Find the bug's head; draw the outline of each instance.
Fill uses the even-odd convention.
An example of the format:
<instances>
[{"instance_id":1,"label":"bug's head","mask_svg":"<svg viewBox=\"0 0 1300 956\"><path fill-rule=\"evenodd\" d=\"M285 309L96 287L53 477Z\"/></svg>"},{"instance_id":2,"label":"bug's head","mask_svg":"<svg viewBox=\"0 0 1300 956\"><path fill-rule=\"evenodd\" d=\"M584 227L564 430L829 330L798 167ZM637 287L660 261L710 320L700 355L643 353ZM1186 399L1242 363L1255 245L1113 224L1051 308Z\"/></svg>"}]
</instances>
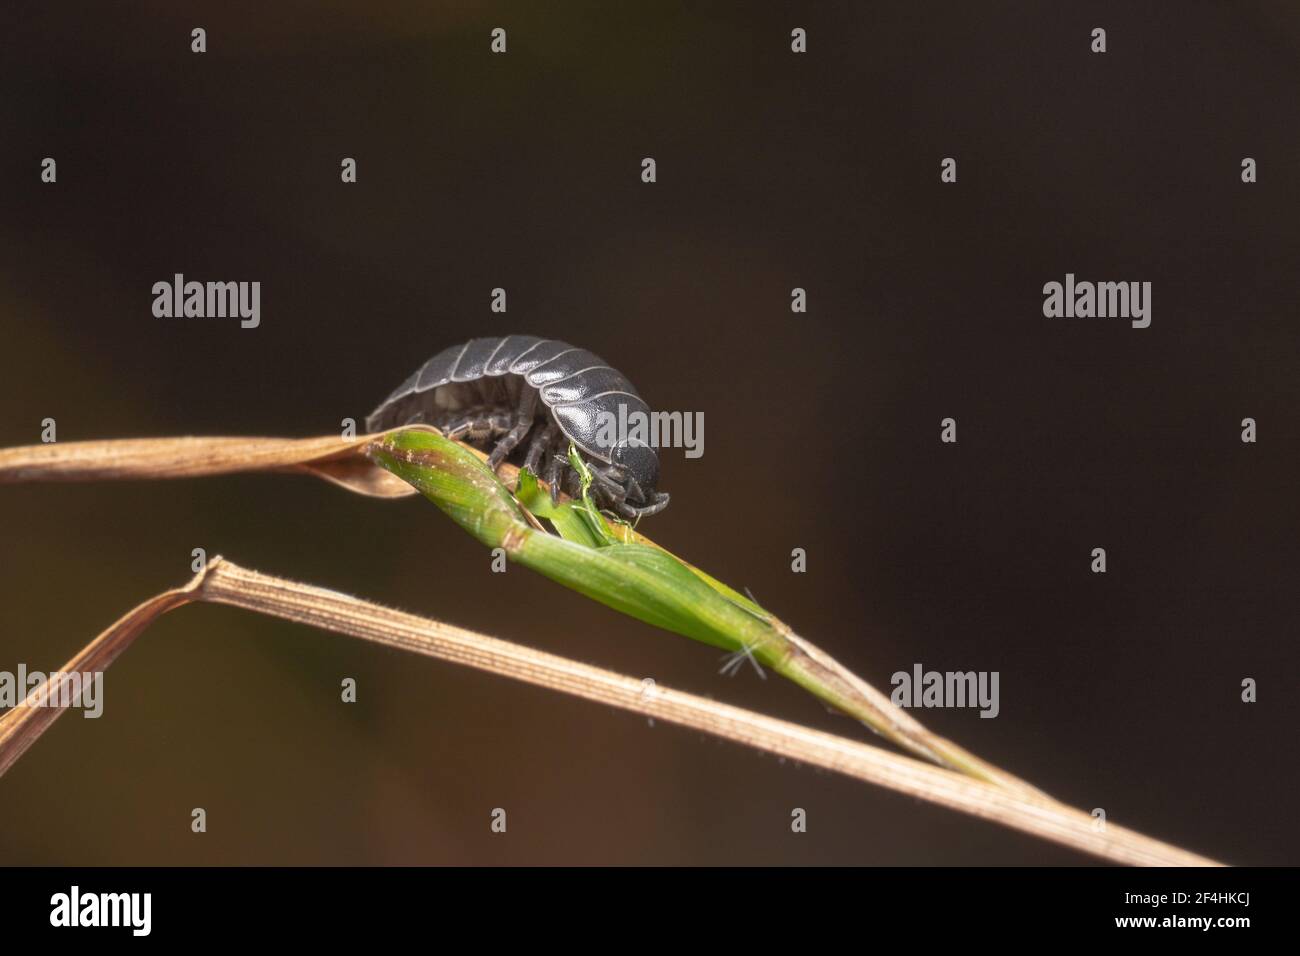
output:
<instances>
[{"instance_id":1,"label":"bug's head","mask_svg":"<svg viewBox=\"0 0 1300 956\"><path fill-rule=\"evenodd\" d=\"M613 466L610 477L619 484L625 494L622 504L617 509L624 517L636 518L657 513L667 506L670 497L667 493L657 491L659 476L659 464L657 454L652 447L642 444L623 444L614 448L611 457Z\"/></svg>"}]
</instances>

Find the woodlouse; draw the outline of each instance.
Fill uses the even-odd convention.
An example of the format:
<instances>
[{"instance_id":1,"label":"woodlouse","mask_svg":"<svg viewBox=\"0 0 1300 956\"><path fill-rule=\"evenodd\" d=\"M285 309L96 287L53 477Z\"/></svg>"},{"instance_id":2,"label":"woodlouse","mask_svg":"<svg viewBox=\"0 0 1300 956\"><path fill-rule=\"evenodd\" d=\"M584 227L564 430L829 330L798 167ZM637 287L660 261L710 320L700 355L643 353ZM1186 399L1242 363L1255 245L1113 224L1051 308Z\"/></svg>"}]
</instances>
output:
<instances>
[{"instance_id":1,"label":"woodlouse","mask_svg":"<svg viewBox=\"0 0 1300 956\"><path fill-rule=\"evenodd\" d=\"M489 464L495 471L532 434L520 463L548 481L553 496L562 488L572 496L579 492L579 479L566 458L570 441L594 474L590 492L598 505L631 519L659 512L668 504L669 494L657 491L659 465L656 450L647 444L612 441L599 425L603 417L636 414L650 416L650 410L627 378L590 351L559 341L524 335L479 338L448 348L431 358L395 390L365 421L370 432L416 423L432 424L445 434L490 451Z\"/></svg>"}]
</instances>

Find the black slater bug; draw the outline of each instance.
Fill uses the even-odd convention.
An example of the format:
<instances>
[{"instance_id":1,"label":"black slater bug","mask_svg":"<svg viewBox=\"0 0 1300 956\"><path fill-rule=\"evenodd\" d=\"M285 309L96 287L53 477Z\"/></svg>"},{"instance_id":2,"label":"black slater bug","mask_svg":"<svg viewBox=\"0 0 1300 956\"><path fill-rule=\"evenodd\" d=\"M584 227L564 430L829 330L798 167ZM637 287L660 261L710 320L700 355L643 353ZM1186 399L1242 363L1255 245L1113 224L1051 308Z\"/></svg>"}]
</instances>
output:
<instances>
[{"instance_id":1,"label":"black slater bug","mask_svg":"<svg viewBox=\"0 0 1300 956\"><path fill-rule=\"evenodd\" d=\"M647 444L612 441L609 431L598 427L602 421L635 413L649 417L651 411L626 377L589 351L559 341L521 335L476 339L438 353L401 384L366 420L367 430L374 432L414 423L432 424L449 437L460 439L489 452L489 464L494 470L520 448L531 433L521 464L548 481L553 496L562 488L572 496L579 492L579 479L566 458L570 441L578 450L594 475L590 491L597 504L630 519L656 513L668 504L669 494L656 491L660 469L655 449Z\"/></svg>"}]
</instances>

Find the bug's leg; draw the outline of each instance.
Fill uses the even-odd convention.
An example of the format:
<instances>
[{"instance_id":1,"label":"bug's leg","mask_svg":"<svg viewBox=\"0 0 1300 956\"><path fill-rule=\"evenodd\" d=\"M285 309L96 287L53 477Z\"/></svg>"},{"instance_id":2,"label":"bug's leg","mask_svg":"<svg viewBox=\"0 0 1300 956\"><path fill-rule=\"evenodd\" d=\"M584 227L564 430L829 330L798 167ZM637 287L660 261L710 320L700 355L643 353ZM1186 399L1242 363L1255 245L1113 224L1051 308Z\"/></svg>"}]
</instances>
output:
<instances>
[{"instance_id":1,"label":"bug's leg","mask_svg":"<svg viewBox=\"0 0 1300 956\"><path fill-rule=\"evenodd\" d=\"M446 437L456 440L471 442L480 441L491 436L494 428L494 419L491 408L475 407L448 413L439 419L437 426Z\"/></svg>"},{"instance_id":2,"label":"bug's leg","mask_svg":"<svg viewBox=\"0 0 1300 956\"><path fill-rule=\"evenodd\" d=\"M641 515L638 510L626 502L626 490L618 486L616 495L612 496L610 507L620 516L629 521L633 521Z\"/></svg>"},{"instance_id":3,"label":"bug's leg","mask_svg":"<svg viewBox=\"0 0 1300 956\"><path fill-rule=\"evenodd\" d=\"M658 513L666 508L669 502L670 498L669 494L665 492L656 492L652 502L648 505L637 508L628 506L630 512L627 517L640 519L638 518L653 515Z\"/></svg>"},{"instance_id":4,"label":"bug's leg","mask_svg":"<svg viewBox=\"0 0 1300 956\"><path fill-rule=\"evenodd\" d=\"M575 501L581 498L581 480L578 472L568 465L566 460L566 466L563 471L563 476L562 480L566 494Z\"/></svg>"},{"instance_id":5,"label":"bug's leg","mask_svg":"<svg viewBox=\"0 0 1300 956\"><path fill-rule=\"evenodd\" d=\"M488 465L494 472L535 425L534 417L538 396L537 390L526 387L521 394L520 401L515 413L513 426L496 445L489 456Z\"/></svg>"},{"instance_id":6,"label":"bug's leg","mask_svg":"<svg viewBox=\"0 0 1300 956\"><path fill-rule=\"evenodd\" d=\"M566 455L568 438L558 431L553 438L550 456L546 469L546 481L549 487L553 505L557 502L564 471L567 464Z\"/></svg>"},{"instance_id":7,"label":"bug's leg","mask_svg":"<svg viewBox=\"0 0 1300 956\"><path fill-rule=\"evenodd\" d=\"M514 424L514 419L512 413L502 410L494 410L487 415L487 430L483 438L497 438L510 432Z\"/></svg>"},{"instance_id":8,"label":"bug's leg","mask_svg":"<svg viewBox=\"0 0 1300 956\"><path fill-rule=\"evenodd\" d=\"M608 474L608 466L592 465L593 480L592 490L593 497L600 506L612 510L625 517L630 517L629 509L626 503L627 490Z\"/></svg>"},{"instance_id":9,"label":"bug's leg","mask_svg":"<svg viewBox=\"0 0 1300 956\"><path fill-rule=\"evenodd\" d=\"M473 428L474 420L472 416L461 414L440 419L437 426L448 439L461 440L470 433Z\"/></svg>"},{"instance_id":10,"label":"bug's leg","mask_svg":"<svg viewBox=\"0 0 1300 956\"><path fill-rule=\"evenodd\" d=\"M524 464L525 468L535 475L539 474L538 470L543 456L549 445L553 443L554 436L556 429L555 422L548 422L545 428L536 430L531 440Z\"/></svg>"}]
</instances>

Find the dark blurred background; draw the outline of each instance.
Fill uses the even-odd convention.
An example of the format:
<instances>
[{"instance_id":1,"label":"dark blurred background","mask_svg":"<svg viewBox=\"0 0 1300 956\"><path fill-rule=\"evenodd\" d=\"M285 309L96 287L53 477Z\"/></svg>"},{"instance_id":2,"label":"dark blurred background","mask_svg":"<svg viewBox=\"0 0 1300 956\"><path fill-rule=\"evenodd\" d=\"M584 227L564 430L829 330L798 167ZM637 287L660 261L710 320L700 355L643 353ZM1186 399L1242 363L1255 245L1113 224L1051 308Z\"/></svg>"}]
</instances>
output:
<instances>
[{"instance_id":1,"label":"dark blurred background","mask_svg":"<svg viewBox=\"0 0 1300 956\"><path fill-rule=\"evenodd\" d=\"M164 435L318 435L361 417L429 355L469 336L525 331L589 347L626 373L655 407L705 413L705 457L664 456L672 507L643 526L655 539L757 598L879 687L910 667L1001 672L1001 716L982 721L973 709L918 712L927 724L1070 803L1231 863L1296 863L1297 382L1300 13L1289 3L943 4L518 4L160 2L7 6L0 42L0 445L33 444L50 416L62 441ZM64 718L0 782L0 862L14 864L530 863L1084 863L1086 858L919 802L540 689L222 607L189 607L161 619L107 674L103 719ZM621 617L520 568L492 575L488 553L423 500L371 501L304 477L245 476L185 482L0 486L0 669L56 667L134 603L188 578L191 548L845 734L871 735L780 679L720 675L718 652ZM1152 281L1153 324L1043 318L1041 286L1069 272L1083 279ZM153 318L151 286L178 271L193 279L261 281L262 322ZM1089 573L1091 548L1107 548L1109 573ZM339 703L342 678L359 680L359 703ZM944 416L958 419L958 445L938 441ZM359 183L340 183L341 158L357 158ZM190 833L190 808L207 809L208 834ZM495 26L509 31L506 56L487 50ZM939 183L944 156L958 158L958 183ZM508 834L489 833L492 808L508 810ZM791 548L807 548L808 573L790 573ZM1095 26L1107 28L1109 53L1088 52ZM1242 678L1259 681L1259 703L1240 703ZM509 313L488 311L495 286L508 289ZM57 158L58 184L38 180L43 157ZM1258 184L1239 181L1244 156L1259 161ZM808 314L789 311L794 286L808 289ZM1244 416L1258 420L1258 444L1238 440ZM789 51L794 26L808 30L808 54ZM808 833L790 833L791 808L808 811ZM207 29L208 53L189 52L193 27ZM640 183L644 156L658 160L658 183Z\"/></svg>"}]
</instances>

